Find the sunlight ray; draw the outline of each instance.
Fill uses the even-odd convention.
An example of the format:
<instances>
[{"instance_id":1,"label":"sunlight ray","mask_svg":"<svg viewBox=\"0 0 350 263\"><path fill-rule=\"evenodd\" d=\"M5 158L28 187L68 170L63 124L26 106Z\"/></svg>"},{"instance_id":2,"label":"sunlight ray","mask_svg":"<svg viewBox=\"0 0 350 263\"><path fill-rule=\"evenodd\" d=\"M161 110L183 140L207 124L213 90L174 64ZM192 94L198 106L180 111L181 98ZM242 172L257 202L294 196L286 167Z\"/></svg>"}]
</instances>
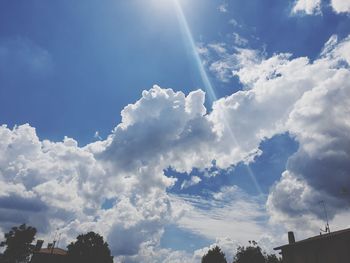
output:
<instances>
[{"instance_id":1,"label":"sunlight ray","mask_svg":"<svg viewBox=\"0 0 350 263\"><path fill-rule=\"evenodd\" d=\"M191 53L194 59L201 78L206 92L208 96L210 103L212 103L218 100L218 98L208 75L205 69L199 54L193 37L186 18L182 9L181 5L178 0L173 0L174 5L181 29L183 32L186 41L189 41L185 44L189 44ZM263 194L262 190L251 168L247 164L246 166L248 174L252 181L256 189L259 194ZM229 123L226 117L224 119L225 124L234 143L238 146L239 144L234 133L230 127Z\"/></svg>"}]
</instances>

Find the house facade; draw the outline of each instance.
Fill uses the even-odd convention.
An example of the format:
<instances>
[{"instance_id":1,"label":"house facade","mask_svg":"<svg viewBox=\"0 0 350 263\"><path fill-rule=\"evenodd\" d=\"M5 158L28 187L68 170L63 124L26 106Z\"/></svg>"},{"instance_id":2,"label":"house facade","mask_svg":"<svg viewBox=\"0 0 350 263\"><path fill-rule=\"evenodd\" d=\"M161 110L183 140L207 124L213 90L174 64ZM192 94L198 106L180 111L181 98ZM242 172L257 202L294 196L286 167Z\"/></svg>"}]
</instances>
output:
<instances>
[{"instance_id":1,"label":"house facade","mask_svg":"<svg viewBox=\"0 0 350 263\"><path fill-rule=\"evenodd\" d=\"M289 244L275 248L275 250L281 250L282 257L283 259L283 263L350 263L350 229L346 229L339 231L333 232L316 236L296 242L294 236L293 231L288 233Z\"/></svg>"}]
</instances>

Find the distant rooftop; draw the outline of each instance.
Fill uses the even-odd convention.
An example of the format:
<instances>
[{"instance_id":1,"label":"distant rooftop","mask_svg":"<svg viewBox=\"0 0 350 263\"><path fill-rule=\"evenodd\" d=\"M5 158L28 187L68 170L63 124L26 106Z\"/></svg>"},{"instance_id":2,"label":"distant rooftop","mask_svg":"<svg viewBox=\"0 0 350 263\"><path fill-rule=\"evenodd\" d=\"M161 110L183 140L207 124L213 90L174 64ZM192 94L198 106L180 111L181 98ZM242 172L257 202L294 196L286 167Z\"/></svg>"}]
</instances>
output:
<instances>
[{"instance_id":1,"label":"distant rooftop","mask_svg":"<svg viewBox=\"0 0 350 263\"><path fill-rule=\"evenodd\" d=\"M63 249L59 248L53 248L55 249L49 248L45 248L41 249L37 252L34 253L41 254L49 254L60 255L65 256L67 253L67 251Z\"/></svg>"},{"instance_id":2,"label":"distant rooftop","mask_svg":"<svg viewBox=\"0 0 350 263\"><path fill-rule=\"evenodd\" d=\"M316 241L321 240L323 240L338 236L346 234L350 234L350 228L346 229L333 232L320 235L319 235L302 240L296 242L291 244L287 244L279 247L274 248L274 250L279 250L288 247L296 246L301 245L307 244L307 243Z\"/></svg>"}]
</instances>

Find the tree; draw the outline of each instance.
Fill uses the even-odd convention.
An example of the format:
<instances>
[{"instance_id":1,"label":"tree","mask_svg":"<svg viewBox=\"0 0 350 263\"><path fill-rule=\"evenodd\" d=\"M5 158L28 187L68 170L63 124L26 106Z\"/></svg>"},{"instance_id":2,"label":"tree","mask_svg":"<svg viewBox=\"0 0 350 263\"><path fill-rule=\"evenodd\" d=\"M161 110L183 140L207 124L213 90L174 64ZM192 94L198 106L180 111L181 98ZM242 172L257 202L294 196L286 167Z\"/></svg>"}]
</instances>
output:
<instances>
[{"instance_id":1,"label":"tree","mask_svg":"<svg viewBox=\"0 0 350 263\"><path fill-rule=\"evenodd\" d=\"M279 263L283 261L275 255L273 254L268 254L266 257L266 263Z\"/></svg>"},{"instance_id":2,"label":"tree","mask_svg":"<svg viewBox=\"0 0 350 263\"><path fill-rule=\"evenodd\" d=\"M237 252L235 257L233 263L278 263L282 261L275 255L273 254L267 254L264 252L262 252L262 250L254 240L249 242L250 245L246 247L242 246L241 246L237 248Z\"/></svg>"},{"instance_id":3,"label":"tree","mask_svg":"<svg viewBox=\"0 0 350 263\"><path fill-rule=\"evenodd\" d=\"M215 247L209 250L202 258L201 262L204 263L227 263L225 256L225 255L218 246L215 246Z\"/></svg>"},{"instance_id":4,"label":"tree","mask_svg":"<svg viewBox=\"0 0 350 263\"><path fill-rule=\"evenodd\" d=\"M73 242L67 246L68 249L67 254L69 261L73 263L113 263L113 258L107 243L103 241L103 237L96 233L92 232L87 232L89 233L83 234L78 236L76 242Z\"/></svg>"},{"instance_id":5,"label":"tree","mask_svg":"<svg viewBox=\"0 0 350 263\"><path fill-rule=\"evenodd\" d=\"M250 245L251 246L243 247L245 246L240 246L237 248L237 252L235 257L233 263L265 263L265 258L261 250L261 249L254 240L253 241L249 241Z\"/></svg>"},{"instance_id":6,"label":"tree","mask_svg":"<svg viewBox=\"0 0 350 263\"><path fill-rule=\"evenodd\" d=\"M13 227L9 232L4 234L5 241L1 242L0 247L6 247L4 252L2 256L2 261L8 263L22 263L29 262L29 258L33 251L33 246L31 244L35 238L36 232L37 232L35 228L30 226L27 227L26 224L23 224L18 227Z\"/></svg>"}]
</instances>

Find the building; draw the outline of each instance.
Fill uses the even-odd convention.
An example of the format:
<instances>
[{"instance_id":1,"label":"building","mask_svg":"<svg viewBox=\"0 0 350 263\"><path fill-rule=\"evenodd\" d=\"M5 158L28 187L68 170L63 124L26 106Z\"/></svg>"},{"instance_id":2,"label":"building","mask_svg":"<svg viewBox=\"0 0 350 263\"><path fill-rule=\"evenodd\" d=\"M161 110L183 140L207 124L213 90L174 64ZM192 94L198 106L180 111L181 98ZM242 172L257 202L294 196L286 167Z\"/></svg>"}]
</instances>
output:
<instances>
[{"instance_id":1,"label":"building","mask_svg":"<svg viewBox=\"0 0 350 263\"><path fill-rule=\"evenodd\" d=\"M38 251L33 253L33 254L32 258L30 262L33 263L64 263L68 260L66 260L66 256L67 252L65 250L58 248L43 248L45 249L41 249Z\"/></svg>"},{"instance_id":2,"label":"building","mask_svg":"<svg viewBox=\"0 0 350 263\"><path fill-rule=\"evenodd\" d=\"M30 263L63 263L67 262L66 255L67 255L67 251L60 248L55 248L53 244L49 244L47 248L41 248L43 243L43 241L42 240L38 240L36 245L34 249L33 255L32 255Z\"/></svg>"},{"instance_id":3,"label":"building","mask_svg":"<svg viewBox=\"0 0 350 263\"><path fill-rule=\"evenodd\" d=\"M281 250L282 257L283 259L283 263L350 263L350 229L347 229L329 233L316 236L310 238L295 242L294 233L290 231L288 234L289 244L275 248L273 250Z\"/></svg>"}]
</instances>

